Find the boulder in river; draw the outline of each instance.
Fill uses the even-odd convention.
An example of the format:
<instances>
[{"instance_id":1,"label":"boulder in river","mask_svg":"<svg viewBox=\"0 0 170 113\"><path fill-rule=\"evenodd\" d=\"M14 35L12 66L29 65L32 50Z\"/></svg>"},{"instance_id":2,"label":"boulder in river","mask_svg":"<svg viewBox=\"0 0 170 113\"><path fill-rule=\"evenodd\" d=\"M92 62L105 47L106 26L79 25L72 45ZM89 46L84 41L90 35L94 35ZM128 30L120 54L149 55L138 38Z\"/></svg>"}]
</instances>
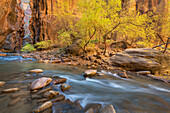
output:
<instances>
[{"instance_id":1,"label":"boulder in river","mask_svg":"<svg viewBox=\"0 0 170 113\"><path fill-rule=\"evenodd\" d=\"M42 73L44 71L41 69L33 69L28 71L31 73Z\"/></svg>"},{"instance_id":2,"label":"boulder in river","mask_svg":"<svg viewBox=\"0 0 170 113\"><path fill-rule=\"evenodd\" d=\"M0 87L4 85L6 83L4 81L0 81Z\"/></svg>"},{"instance_id":3,"label":"boulder in river","mask_svg":"<svg viewBox=\"0 0 170 113\"><path fill-rule=\"evenodd\" d=\"M96 75L97 75L97 70L86 70L83 76L86 77L92 77Z\"/></svg>"},{"instance_id":4,"label":"boulder in river","mask_svg":"<svg viewBox=\"0 0 170 113\"><path fill-rule=\"evenodd\" d=\"M31 86L31 90L34 90L42 88L49 84L52 80L51 78L47 77L41 77L43 78L36 79L36 80L32 82Z\"/></svg>"},{"instance_id":5,"label":"boulder in river","mask_svg":"<svg viewBox=\"0 0 170 113\"><path fill-rule=\"evenodd\" d=\"M99 111L99 113L116 113L115 109L114 109L113 105L108 105L106 106Z\"/></svg>"},{"instance_id":6,"label":"boulder in river","mask_svg":"<svg viewBox=\"0 0 170 113\"><path fill-rule=\"evenodd\" d=\"M110 60L111 64L114 66L122 67L127 70L144 71L152 71L150 72L154 73L159 70L160 70L163 65L165 67L169 66L170 62L170 58L169 56L164 54L159 51L153 49L145 48L137 48L135 49L126 49L125 51L116 53L116 54L111 57Z\"/></svg>"},{"instance_id":7,"label":"boulder in river","mask_svg":"<svg viewBox=\"0 0 170 113\"><path fill-rule=\"evenodd\" d=\"M48 101L46 102L37 108L32 111L35 113L37 113L42 111L48 108L52 107L52 102L50 101Z\"/></svg>"},{"instance_id":8,"label":"boulder in river","mask_svg":"<svg viewBox=\"0 0 170 113\"><path fill-rule=\"evenodd\" d=\"M12 88L8 89L4 89L2 92L6 93L10 92L14 92L19 90L19 88Z\"/></svg>"},{"instance_id":9,"label":"boulder in river","mask_svg":"<svg viewBox=\"0 0 170 113\"><path fill-rule=\"evenodd\" d=\"M61 84L61 89L63 92L68 90L72 87L69 85L65 84Z\"/></svg>"}]
</instances>

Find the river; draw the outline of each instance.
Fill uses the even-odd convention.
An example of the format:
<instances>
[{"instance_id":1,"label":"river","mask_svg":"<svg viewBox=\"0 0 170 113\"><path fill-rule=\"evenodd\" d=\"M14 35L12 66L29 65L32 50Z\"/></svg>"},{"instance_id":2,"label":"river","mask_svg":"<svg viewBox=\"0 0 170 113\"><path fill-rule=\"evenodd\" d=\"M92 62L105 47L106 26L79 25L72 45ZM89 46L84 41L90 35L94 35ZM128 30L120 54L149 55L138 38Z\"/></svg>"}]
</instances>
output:
<instances>
[{"instance_id":1,"label":"river","mask_svg":"<svg viewBox=\"0 0 170 113\"><path fill-rule=\"evenodd\" d=\"M69 66L60 64L55 64L37 63L32 59L24 59L20 56L5 56L0 58L0 81L4 81L7 83L2 87L0 87L0 90L7 88L18 87L22 88L24 91L26 86L34 80L41 76L47 76L52 77L57 76L67 78L67 84L71 85L71 89L63 94L72 101L80 100L79 101L82 107L84 107L91 103L99 103L105 106L109 104L113 105L117 113L169 113L170 109L170 86L169 84L154 80L144 77L136 76L135 78L123 79L125 78L120 78L115 74L107 71L101 70L104 73L114 78L110 79L93 79L89 78L85 79L81 74L86 70L85 68ZM0 94L0 113L30 113L34 106L35 102L24 98L19 102L13 106L8 106L8 103L12 100L11 93L5 94ZM40 68L44 70L44 72L38 75L34 74L26 73L31 69L35 68Z\"/></svg>"}]
</instances>

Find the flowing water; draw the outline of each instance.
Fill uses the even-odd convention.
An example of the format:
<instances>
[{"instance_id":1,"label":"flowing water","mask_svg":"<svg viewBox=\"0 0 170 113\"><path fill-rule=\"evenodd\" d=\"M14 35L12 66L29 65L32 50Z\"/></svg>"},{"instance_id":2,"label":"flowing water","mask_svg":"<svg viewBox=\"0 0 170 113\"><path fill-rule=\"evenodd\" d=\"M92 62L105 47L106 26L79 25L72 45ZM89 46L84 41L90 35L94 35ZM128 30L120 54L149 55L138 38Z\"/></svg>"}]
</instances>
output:
<instances>
[{"instance_id":1,"label":"flowing water","mask_svg":"<svg viewBox=\"0 0 170 113\"><path fill-rule=\"evenodd\" d=\"M4 57L0 57L0 81L6 81L6 84L0 88L1 90L6 88L19 87L24 89L24 87L28 85L26 84L30 83L37 78L37 75L32 75L26 72L31 69L40 68L44 70L44 72L38 76L47 76L51 77L58 76L62 77L67 78L67 84L71 85L72 88L67 92L64 93L65 97L73 101L79 100L83 108L88 104L93 103L99 103L104 106L110 104L112 104L115 108L117 113L169 113L170 109L170 86L169 84L147 78L148 77L142 77L138 76L132 79L125 79L119 78L116 74L102 70L102 72L114 78L110 79L92 79L88 78L86 79L82 77L82 74L85 69L84 68L68 66L64 65L53 64L37 63L28 59L24 59L19 56L8 56ZM9 93L5 94L0 94L0 113L29 113L33 108L35 104L35 101L24 100L24 98L14 106L8 106L8 103L12 100L10 96L12 94Z\"/></svg>"}]
</instances>

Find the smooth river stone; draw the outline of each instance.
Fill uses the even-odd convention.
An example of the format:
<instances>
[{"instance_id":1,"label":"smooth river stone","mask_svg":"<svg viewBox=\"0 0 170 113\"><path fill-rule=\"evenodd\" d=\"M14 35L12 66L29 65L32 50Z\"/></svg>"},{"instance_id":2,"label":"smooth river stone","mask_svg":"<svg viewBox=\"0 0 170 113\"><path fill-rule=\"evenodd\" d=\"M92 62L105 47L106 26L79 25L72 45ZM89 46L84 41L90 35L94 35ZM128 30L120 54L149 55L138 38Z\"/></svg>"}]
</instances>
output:
<instances>
[{"instance_id":1,"label":"smooth river stone","mask_svg":"<svg viewBox=\"0 0 170 113\"><path fill-rule=\"evenodd\" d=\"M19 88L12 88L8 89L4 89L2 92L6 93L10 92L14 92L19 90Z\"/></svg>"},{"instance_id":2,"label":"smooth river stone","mask_svg":"<svg viewBox=\"0 0 170 113\"><path fill-rule=\"evenodd\" d=\"M63 92L68 90L72 87L69 85L65 84L61 84L61 89Z\"/></svg>"},{"instance_id":3,"label":"smooth river stone","mask_svg":"<svg viewBox=\"0 0 170 113\"><path fill-rule=\"evenodd\" d=\"M44 71L41 69L33 69L28 72L32 73L42 73Z\"/></svg>"},{"instance_id":4,"label":"smooth river stone","mask_svg":"<svg viewBox=\"0 0 170 113\"><path fill-rule=\"evenodd\" d=\"M6 82L0 81L0 87L4 85L5 83Z\"/></svg>"},{"instance_id":5,"label":"smooth river stone","mask_svg":"<svg viewBox=\"0 0 170 113\"><path fill-rule=\"evenodd\" d=\"M49 91L44 93L44 97L47 97L51 99L55 97L55 96L59 94L59 91L55 91L51 90Z\"/></svg>"},{"instance_id":6,"label":"smooth river stone","mask_svg":"<svg viewBox=\"0 0 170 113\"><path fill-rule=\"evenodd\" d=\"M32 111L36 113L37 113L42 111L48 108L52 107L52 102L50 101L48 101L46 102L34 110Z\"/></svg>"},{"instance_id":7,"label":"smooth river stone","mask_svg":"<svg viewBox=\"0 0 170 113\"><path fill-rule=\"evenodd\" d=\"M115 109L114 109L113 105L108 105L106 106L99 111L99 113L116 113Z\"/></svg>"},{"instance_id":8,"label":"smooth river stone","mask_svg":"<svg viewBox=\"0 0 170 113\"><path fill-rule=\"evenodd\" d=\"M84 74L84 77L92 77L96 75L97 71L98 70L86 70Z\"/></svg>"},{"instance_id":9,"label":"smooth river stone","mask_svg":"<svg viewBox=\"0 0 170 113\"><path fill-rule=\"evenodd\" d=\"M41 77L43 78L36 79L36 80L32 82L31 86L31 90L41 89L42 88L49 84L52 80L51 78L47 77Z\"/></svg>"}]
</instances>

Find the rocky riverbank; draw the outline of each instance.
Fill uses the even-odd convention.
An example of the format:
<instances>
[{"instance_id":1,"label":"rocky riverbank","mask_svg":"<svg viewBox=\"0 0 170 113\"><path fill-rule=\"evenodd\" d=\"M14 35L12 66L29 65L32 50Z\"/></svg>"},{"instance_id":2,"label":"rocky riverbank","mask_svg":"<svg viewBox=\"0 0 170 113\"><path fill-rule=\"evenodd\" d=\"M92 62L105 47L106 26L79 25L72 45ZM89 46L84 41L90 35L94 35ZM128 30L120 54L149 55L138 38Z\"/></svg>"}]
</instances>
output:
<instances>
[{"instance_id":1,"label":"rocky riverbank","mask_svg":"<svg viewBox=\"0 0 170 113\"><path fill-rule=\"evenodd\" d=\"M170 57L169 53L164 54L159 51L154 49L141 48L139 49L126 49L125 51L116 53L112 51L108 52L104 55L103 56L103 51L99 51L99 52L92 54L83 54L79 56L72 54L64 52L59 52L58 50L40 51L28 53L23 53L19 54L15 53L11 55L20 55L24 58L32 58L36 59L38 63L45 63L62 64L69 65L87 67L85 68L92 69L101 70L101 69L105 70L109 70L113 71L119 75L119 76L124 78L128 78L128 73L136 73L140 75L144 75L152 78L166 82L170 82L170 68L169 70L170 64ZM5 56L9 54L1 53L0 56Z\"/></svg>"}]
</instances>

